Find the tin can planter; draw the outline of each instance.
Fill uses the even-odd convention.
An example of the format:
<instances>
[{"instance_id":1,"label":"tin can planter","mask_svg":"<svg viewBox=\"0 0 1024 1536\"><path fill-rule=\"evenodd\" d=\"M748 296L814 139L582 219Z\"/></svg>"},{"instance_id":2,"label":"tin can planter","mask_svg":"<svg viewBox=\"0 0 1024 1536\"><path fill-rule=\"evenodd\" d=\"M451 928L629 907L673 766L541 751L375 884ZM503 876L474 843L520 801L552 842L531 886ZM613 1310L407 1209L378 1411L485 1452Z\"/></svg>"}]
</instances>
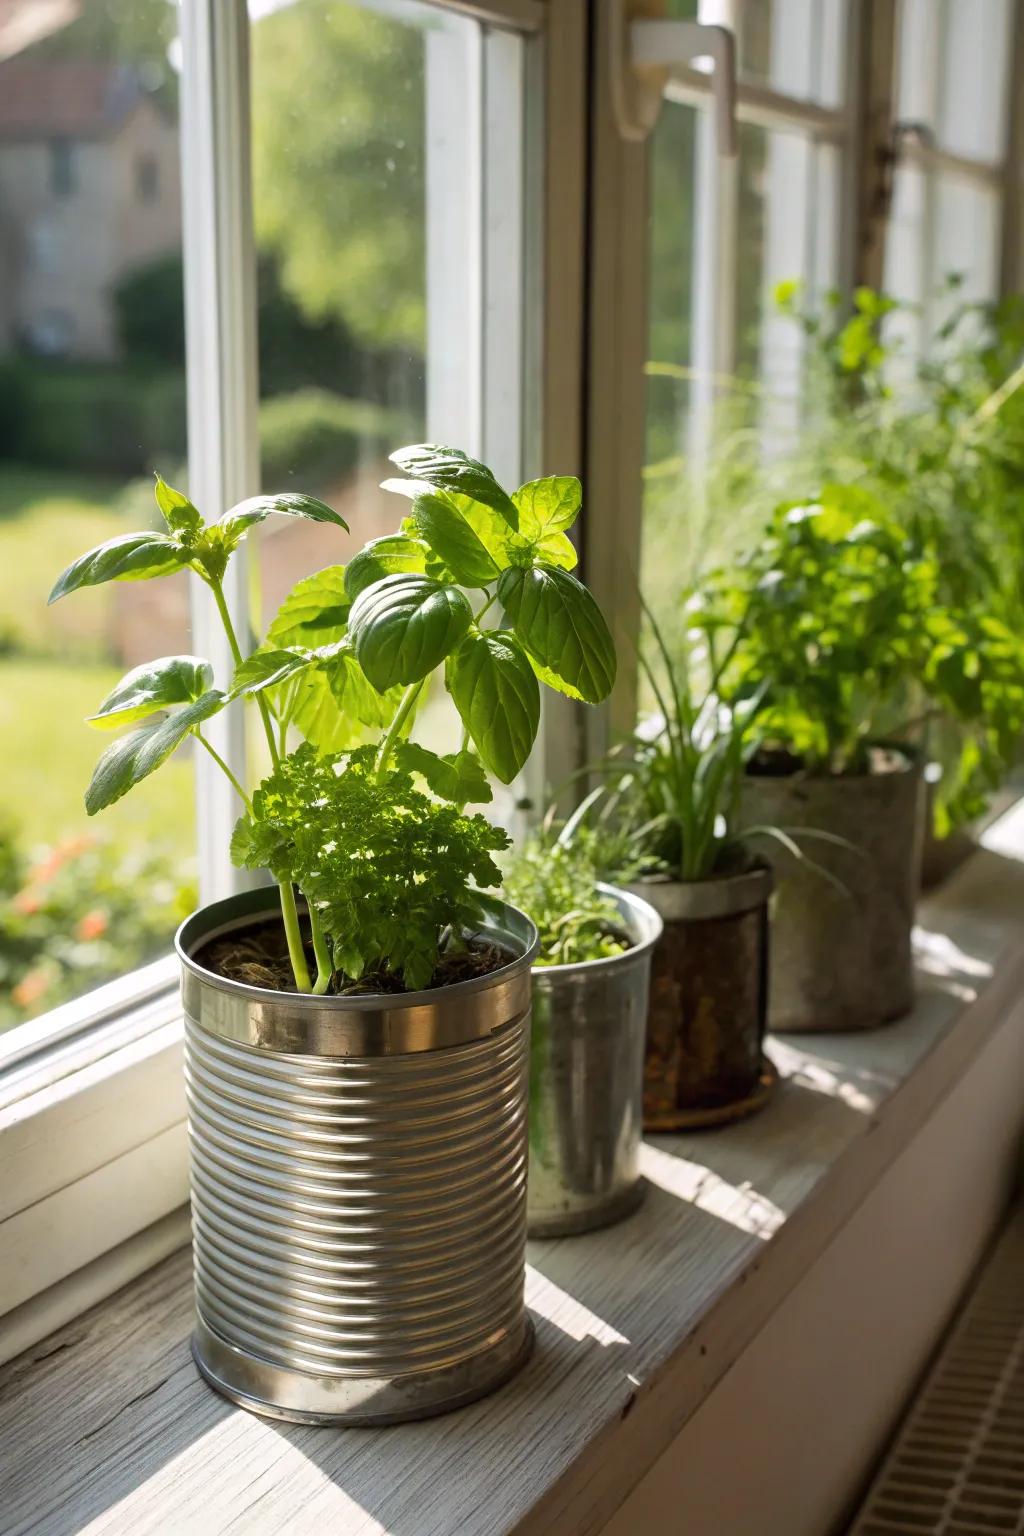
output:
<instances>
[{"instance_id":1,"label":"tin can planter","mask_svg":"<svg viewBox=\"0 0 1024 1536\"><path fill-rule=\"evenodd\" d=\"M885 770L854 776L750 776L743 786L742 817L744 824L785 827L799 844L801 827L826 832L843 840L844 846L808 838L803 850L832 880L767 839L763 850L774 866L778 888L773 916L773 959L769 1014L770 1028L781 1031L845 1031L871 1029L903 1016L913 1004L912 928L919 885L923 822L922 777L918 761L889 750L879 758Z\"/></svg>"},{"instance_id":2,"label":"tin can planter","mask_svg":"<svg viewBox=\"0 0 1024 1536\"><path fill-rule=\"evenodd\" d=\"M183 972L196 1298L195 1358L201 1372L222 1394L260 1414L301 1422L375 1424L427 1417L480 1397L507 1379L527 1358L533 1337L524 1304L530 968L538 944L534 924L510 906L489 902L485 934L515 958L487 976L416 994L317 997L244 986L203 968L203 948L210 940L276 914L276 895L262 889L211 905L184 922L176 941Z\"/></svg>"},{"instance_id":3,"label":"tin can planter","mask_svg":"<svg viewBox=\"0 0 1024 1536\"><path fill-rule=\"evenodd\" d=\"M644 1075L644 1127L650 1131L675 1131L729 1123L755 1111L765 1103L776 1080L763 1048L767 1011L768 957L768 904L773 884L770 869L758 866L734 875L691 882L652 879L630 888L653 904L663 921L663 934L654 949Z\"/></svg>"},{"instance_id":4,"label":"tin can planter","mask_svg":"<svg viewBox=\"0 0 1024 1536\"><path fill-rule=\"evenodd\" d=\"M534 969L530 1104L530 1161L528 1185L528 1228L530 1237L554 1237L584 1232L616 1222L635 1209L644 1195L639 1165L642 1128L643 1067L652 951L663 927L659 915L648 903L628 892L603 885L597 888L617 906L623 930L633 947L614 957Z\"/></svg>"}]
</instances>

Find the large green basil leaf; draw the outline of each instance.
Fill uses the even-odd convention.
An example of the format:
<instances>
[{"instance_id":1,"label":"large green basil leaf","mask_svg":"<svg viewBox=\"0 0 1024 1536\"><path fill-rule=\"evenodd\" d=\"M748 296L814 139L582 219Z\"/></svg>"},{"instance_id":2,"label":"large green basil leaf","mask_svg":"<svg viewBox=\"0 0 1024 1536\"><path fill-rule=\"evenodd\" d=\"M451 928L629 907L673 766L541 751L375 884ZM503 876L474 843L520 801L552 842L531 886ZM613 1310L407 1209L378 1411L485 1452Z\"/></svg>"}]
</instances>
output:
<instances>
[{"instance_id":1,"label":"large green basil leaf","mask_svg":"<svg viewBox=\"0 0 1024 1536\"><path fill-rule=\"evenodd\" d=\"M273 514L304 518L315 522L333 524L349 532L348 524L340 514L319 499L309 495L287 492L253 497L235 505L219 519L218 523L230 540L237 540L250 528Z\"/></svg>"},{"instance_id":2,"label":"large green basil leaf","mask_svg":"<svg viewBox=\"0 0 1024 1536\"><path fill-rule=\"evenodd\" d=\"M461 493L496 510L512 529L518 529L518 513L513 501L498 483L487 467L457 450L435 444L417 444L398 450L389 457L406 475L447 491Z\"/></svg>"},{"instance_id":3,"label":"large green basil leaf","mask_svg":"<svg viewBox=\"0 0 1024 1536\"><path fill-rule=\"evenodd\" d=\"M355 645L357 658L367 678L380 693L397 684L410 684L426 677L448 654L467 629L473 617L469 602L459 588L416 574L392 574L363 591L353 605L349 617L349 631Z\"/></svg>"},{"instance_id":4,"label":"large green basil leaf","mask_svg":"<svg viewBox=\"0 0 1024 1536\"><path fill-rule=\"evenodd\" d=\"M498 594L516 633L532 657L547 674L543 680L590 703L598 703L610 694L617 670L614 643L604 619L590 593L574 576L562 569L542 564L527 568L510 568L499 579Z\"/></svg>"},{"instance_id":5,"label":"large green basil leaf","mask_svg":"<svg viewBox=\"0 0 1024 1536\"><path fill-rule=\"evenodd\" d=\"M485 587L496 579L506 562L497 563L453 498L443 491L432 491L425 486L413 501L412 521L421 536L449 570L456 581L467 587Z\"/></svg>"},{"instance_id":6,"label":"large green basil leaf","mask_svg":"<svg viewBox=\"0 0 1024 1536\"><path fill-rule=\"evenodd\" d=\"M350 601L354 601L364 589L388 575L402 573L424 574L426 568L427 548L420 539L401 534L392 534L372 540L348 563L345 574L345 589Z\"/></svg>"},{"instance_id":7,"label":"large green basil leaf","mask_svg":"<svg viewBox=\"0 0 1024 1536\"><path fill-rule=\"evenodd\" d=\"M446 684L464 723L486 767L504 783L510 783L526 763L535 739L540 717L540 690L531 663L515 636L505 631L480 632L475 630L466 636L446 664Z\"/></svg>"},{"instance_id":8,"label":"large green basil leaf","mask_svg":"<svg viewBox=\"0 0 1024 1536\"><path fill-rule=\"evenodd\" d=\"M167 484L160 476L155 476L155 500L171 532L187 536L196 534L203 526L203 519L198 510L185 495Z\"/></svg>"},{"instance_id":9,"label":"large green basil leaf","mask_svg":"<svg viewBox=\"0 0 1024 1536\"><path fill-rule=\"evenodd\" d=\"M214 673L209 662L190 655L159 658L134 668L123 677L87 722L100 729L110 729L142 719L170 707L196 700L212 688Z\"/></svg>"},{"instance_id":10,"label":"large green basil leaf","mask_svg":"<svg viewBox=\"0 0 1024 1536\"><path fill-rule=\"evenodd\" d=\"M547 477L528 482L512 495L520 516L520 532L531 543L535 557L548 564L572 570L578 562L577 552L566 532L576 521L582 501L582 486L576 477Z\"/></svg>"},{"instance_id":11,"label":"large green basil leaf","mask_svg":"<svg viewBox=\"0 0 1024 1536\"><path fill-rule=\"evenodd\" d=\"M268 645L286 649L298 645L310 647L327 644L342 639L346 632L350 603L345 586L346 567L336 564L301 580L285 598L267 632Z\"/></svg>"},{"instance_id":12,"label":"large green basil leaf","mask_svg":"<svg viewBox=\"0 0 1024 1536\"><path fill-rule=\"evenodd\" d=\"M209 690L199 698L168 715L149 720L145 725L112 743L99 760L85 796L86 810L90 816L114 803L161 765L202 722L220 711L226 702L225 695L218 690Z\"/></svg>"},{"instance_id":13,"label":"large green basil leaf","mask_svg":"<svg viewBox=\"0 0 1024 1536\"><path fill-rule=\"evenodd\" d=\"M433 793L440 798L460 805L489 803L494 796L482 763L475 753L465 750L441 757L417 743L404 741L395 751L394 760L397 765L422 776Z\"/></svg>"},{"instance_id":14,"label":"large green basil leaf","mask_svg":"<svg viewBox=\"0 0 1024 1536\"><path fill-rule=\"evenodd\" d=\"M515 562L530 564L532 557L531 543L512 529L504 518L491 507L467 495L453 491L438 491L425 481L395 478L382 481L382 489L406 496L414 502L425 496L441 497L446 505L456 512L497 572ZM417 528L414 518L403 521L403 527ZM435 559L442 561L441 550L437 548ZM474 559L479 562L480 556L474 545ZM476 581L467 581L465 585L476 585ZM428 563L428 574L433 574Z\"/></svg>"},{"instance_id":15,"label":"large green basil leaf","mask_svg":"<svg viewBox=\"0 0 1024 1536\"><path fill-rule=\"evenodd\" d=\"M111 580L142 580L166 575L188 564L191 556L170 535L148 531L120 535L89 551L71 564L58 578L48 598L50 605L78 588L102 584Z\"/></svg>"}]
</instances>

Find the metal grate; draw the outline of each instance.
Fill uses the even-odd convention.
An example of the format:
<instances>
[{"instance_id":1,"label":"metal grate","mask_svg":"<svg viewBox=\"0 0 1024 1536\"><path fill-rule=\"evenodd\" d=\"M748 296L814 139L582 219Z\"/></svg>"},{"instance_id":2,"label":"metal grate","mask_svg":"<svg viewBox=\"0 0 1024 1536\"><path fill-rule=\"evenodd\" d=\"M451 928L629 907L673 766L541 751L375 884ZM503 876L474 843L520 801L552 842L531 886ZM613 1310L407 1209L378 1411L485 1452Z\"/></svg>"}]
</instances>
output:
<instances>
[{"instance_id":1,"label":"metal grate","mask_svg":"<svg viewBox=\"0 0 1024 1536\"><path fill-rule=\"evenodd\" d=\"M1024 1536L1024 1206L1015 1212L965 1305L876 1480L848 1536Z\"/></svg>"}]
</instances>

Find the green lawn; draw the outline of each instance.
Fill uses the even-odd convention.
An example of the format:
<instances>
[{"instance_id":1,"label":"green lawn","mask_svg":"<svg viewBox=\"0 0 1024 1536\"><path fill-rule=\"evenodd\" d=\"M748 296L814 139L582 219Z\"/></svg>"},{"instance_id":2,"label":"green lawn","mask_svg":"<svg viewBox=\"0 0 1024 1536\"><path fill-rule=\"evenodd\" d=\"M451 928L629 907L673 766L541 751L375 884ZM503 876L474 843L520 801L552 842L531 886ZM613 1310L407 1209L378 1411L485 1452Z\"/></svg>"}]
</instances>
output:
<instances>
[{"instance_id":1,"label":"green lawn","mask_svg":"<svg viewBox=\"0 0 1024 1536\"><path fill-rule=\"evenodd\" d=\"M92 546L127 529L123 513L114 505L121 483L92 476L77 477L4 463L0 465L0 641L33 651L99 659L105 654L109 595L101 589L82 592L49 611L45 602L54 580L64 566Z\"/></svg>"},{"instance_id":2,"label":"green lawn","mask_svg":"<svg viewBox=\"0 0 1024 1536\"><path fill-rule=\"evenodd\" d=\"M117 681L119 669L109 665L70 665L57 661L8 656L0 659L0 732L5 743L0 816L15 823L27 848L90 829L106 831L124 849L144 838L154 848L181 850L191 859L194 821L192 768L187 748L117 804L90 822L82 798L96 760L112 736L84 725L84 719Z\"/></svg>"},{"instance_id":3,"label":"green lawn","mask_svg":"<svg viewBox=\"0 0 1024 1536\"><path fill-rule=\"evenodd\" d=\"M0 463L0 640L9 648L0 657L0 728L5 745L0 783L0 818L17 826L27 847L101 825L123 847L144 838L164 847L190 849L194 822L191 767L187 752L91 824L81 801L95 761L111 737L83 724L121 675L122 668L108 658L109 589L82 590L49 609L45 602L55 576L77 555L126 528L125 516L115 504L122 482Z\"/></svg>"}]
</instances>

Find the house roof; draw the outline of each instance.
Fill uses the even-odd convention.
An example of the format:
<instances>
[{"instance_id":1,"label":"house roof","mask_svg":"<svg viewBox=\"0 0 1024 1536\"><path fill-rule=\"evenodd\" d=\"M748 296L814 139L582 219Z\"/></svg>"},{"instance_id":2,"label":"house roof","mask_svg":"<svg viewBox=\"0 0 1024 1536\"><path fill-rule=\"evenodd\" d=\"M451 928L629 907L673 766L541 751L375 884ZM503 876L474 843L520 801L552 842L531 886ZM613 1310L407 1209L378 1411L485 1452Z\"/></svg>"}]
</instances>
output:
<instances>
[{"instance_id":1,"label":"house roof","mask_svg":"<svg viewBox=\"0 0 1024 1536\"><path fill-rule=\"evenodd\" d=\"M0 64L0 140L99 139L113 131L137 103L140 93L134 74L122 66L78 60L36 60L18 59Z\"/></svg>"}]
</instances>

